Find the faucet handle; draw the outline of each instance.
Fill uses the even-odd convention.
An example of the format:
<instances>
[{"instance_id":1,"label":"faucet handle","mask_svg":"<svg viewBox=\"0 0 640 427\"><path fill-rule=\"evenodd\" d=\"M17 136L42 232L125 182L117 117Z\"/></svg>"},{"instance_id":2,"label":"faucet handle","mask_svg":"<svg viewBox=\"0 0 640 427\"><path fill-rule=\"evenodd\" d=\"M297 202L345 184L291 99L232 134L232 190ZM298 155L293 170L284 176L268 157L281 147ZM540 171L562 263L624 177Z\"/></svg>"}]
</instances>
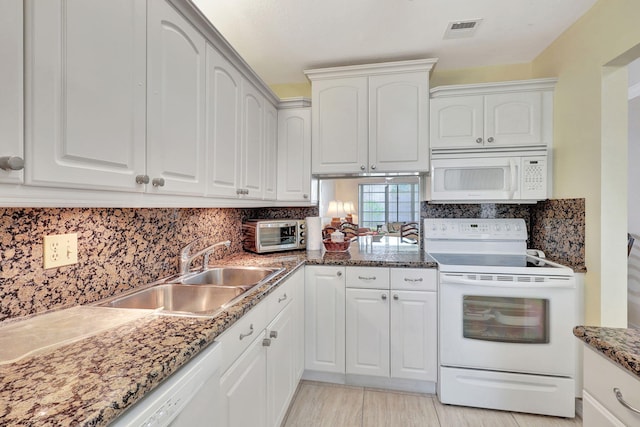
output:
<instances>
[{"instance_id":1,"label":"faucet handle","mask_svg":"<svg viewBox=\"0 0 640 427\"><path fill-rule=\"evenodd\" d=\"M191 250L191 249L194 245L195 244L203 239L203 237L199 237L189 243L182 248L181 253L182 257L187 256L188 256Z\"/></svg>"}]
</instances>

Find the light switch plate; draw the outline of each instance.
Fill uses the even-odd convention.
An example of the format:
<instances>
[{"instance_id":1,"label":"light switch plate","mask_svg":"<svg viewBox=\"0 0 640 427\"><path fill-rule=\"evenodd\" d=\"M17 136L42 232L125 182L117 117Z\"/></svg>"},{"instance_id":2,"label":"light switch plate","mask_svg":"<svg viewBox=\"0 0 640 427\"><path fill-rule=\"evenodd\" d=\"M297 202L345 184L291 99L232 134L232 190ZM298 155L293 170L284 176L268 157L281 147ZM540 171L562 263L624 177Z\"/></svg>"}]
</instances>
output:
<instances>
[{"instance_id":1,"label":"light switch plate","mask_svg":"<svg viewBox=\"0 0 640 427\"><path fill-rule=\"evenodd\" d=\"M44 246L43 250L44 262L44 268L47 269L62 266L76 264L78 255L77 250L77 233L71 233L69 234L65 234L44 236Z\"/></svg>"}]
</instances>

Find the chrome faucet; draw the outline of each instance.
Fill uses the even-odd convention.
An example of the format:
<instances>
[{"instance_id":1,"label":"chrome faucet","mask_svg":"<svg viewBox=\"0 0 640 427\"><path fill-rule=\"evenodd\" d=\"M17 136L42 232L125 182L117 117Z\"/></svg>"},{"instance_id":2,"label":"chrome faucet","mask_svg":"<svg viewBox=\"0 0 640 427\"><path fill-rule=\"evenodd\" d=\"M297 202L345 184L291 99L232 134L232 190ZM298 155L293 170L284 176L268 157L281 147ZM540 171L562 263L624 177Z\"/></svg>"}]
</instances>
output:
<instances>
[{"instance_id":1,"label":"chrome faucet","mask_svg":"<svg viewBox=\"0 0 640 427\"><path fill-rule=\"evenodd\" d=\"M208 265L209 257L214 250L218 247L223 245L229 248L231 243L229 240L216 243L192 255L190 253L191 249L194 244L201 239L197 239L187 245L181 250L180 265L180 274L185 274L189 272L190 266L193 260L199 256L204 255L203 269Z\"/></svg>"}]
</instances>

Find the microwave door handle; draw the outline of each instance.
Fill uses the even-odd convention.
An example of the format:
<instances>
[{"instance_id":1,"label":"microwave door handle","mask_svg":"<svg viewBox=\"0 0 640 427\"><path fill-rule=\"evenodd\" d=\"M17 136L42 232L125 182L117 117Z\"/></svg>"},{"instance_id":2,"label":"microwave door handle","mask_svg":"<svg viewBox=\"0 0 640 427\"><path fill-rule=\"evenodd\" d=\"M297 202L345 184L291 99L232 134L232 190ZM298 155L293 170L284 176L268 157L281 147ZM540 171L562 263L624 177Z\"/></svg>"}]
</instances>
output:
<instances>
[{"instance_id":1,"label":"microwave door handle","mask_svg":"<svg viewBox=\"0 0 640 427\"><path fill-rule=\"evenodd\" d=\"M517 164L515 159L510 157L509 161L510 167L510 176L511 180L510 185L510 194L509 198L512 199L514 198L516 190L517 190Z\"/></svg>"}]
</instances>

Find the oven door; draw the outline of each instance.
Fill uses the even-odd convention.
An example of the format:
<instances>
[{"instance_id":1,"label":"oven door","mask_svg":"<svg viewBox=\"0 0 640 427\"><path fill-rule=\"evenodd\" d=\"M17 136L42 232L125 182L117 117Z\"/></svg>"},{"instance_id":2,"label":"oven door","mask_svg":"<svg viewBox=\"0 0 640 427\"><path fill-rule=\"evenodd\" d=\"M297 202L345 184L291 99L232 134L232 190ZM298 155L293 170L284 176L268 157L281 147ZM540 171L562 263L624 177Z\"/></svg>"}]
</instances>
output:
<instances>
[{"instance_id":1,"label":"oven door","mask_svg":"<svg viewBox=\"0 0 640 427\"><path fill-rule=\"evenodd\" d=\"M573 277L556 277L501 275L483 275L468 273L440 273L440 362L442 366L574 377L574 362L575 344L571 329L576 323L575 281Z\"/></svg>"}]
</instances>

